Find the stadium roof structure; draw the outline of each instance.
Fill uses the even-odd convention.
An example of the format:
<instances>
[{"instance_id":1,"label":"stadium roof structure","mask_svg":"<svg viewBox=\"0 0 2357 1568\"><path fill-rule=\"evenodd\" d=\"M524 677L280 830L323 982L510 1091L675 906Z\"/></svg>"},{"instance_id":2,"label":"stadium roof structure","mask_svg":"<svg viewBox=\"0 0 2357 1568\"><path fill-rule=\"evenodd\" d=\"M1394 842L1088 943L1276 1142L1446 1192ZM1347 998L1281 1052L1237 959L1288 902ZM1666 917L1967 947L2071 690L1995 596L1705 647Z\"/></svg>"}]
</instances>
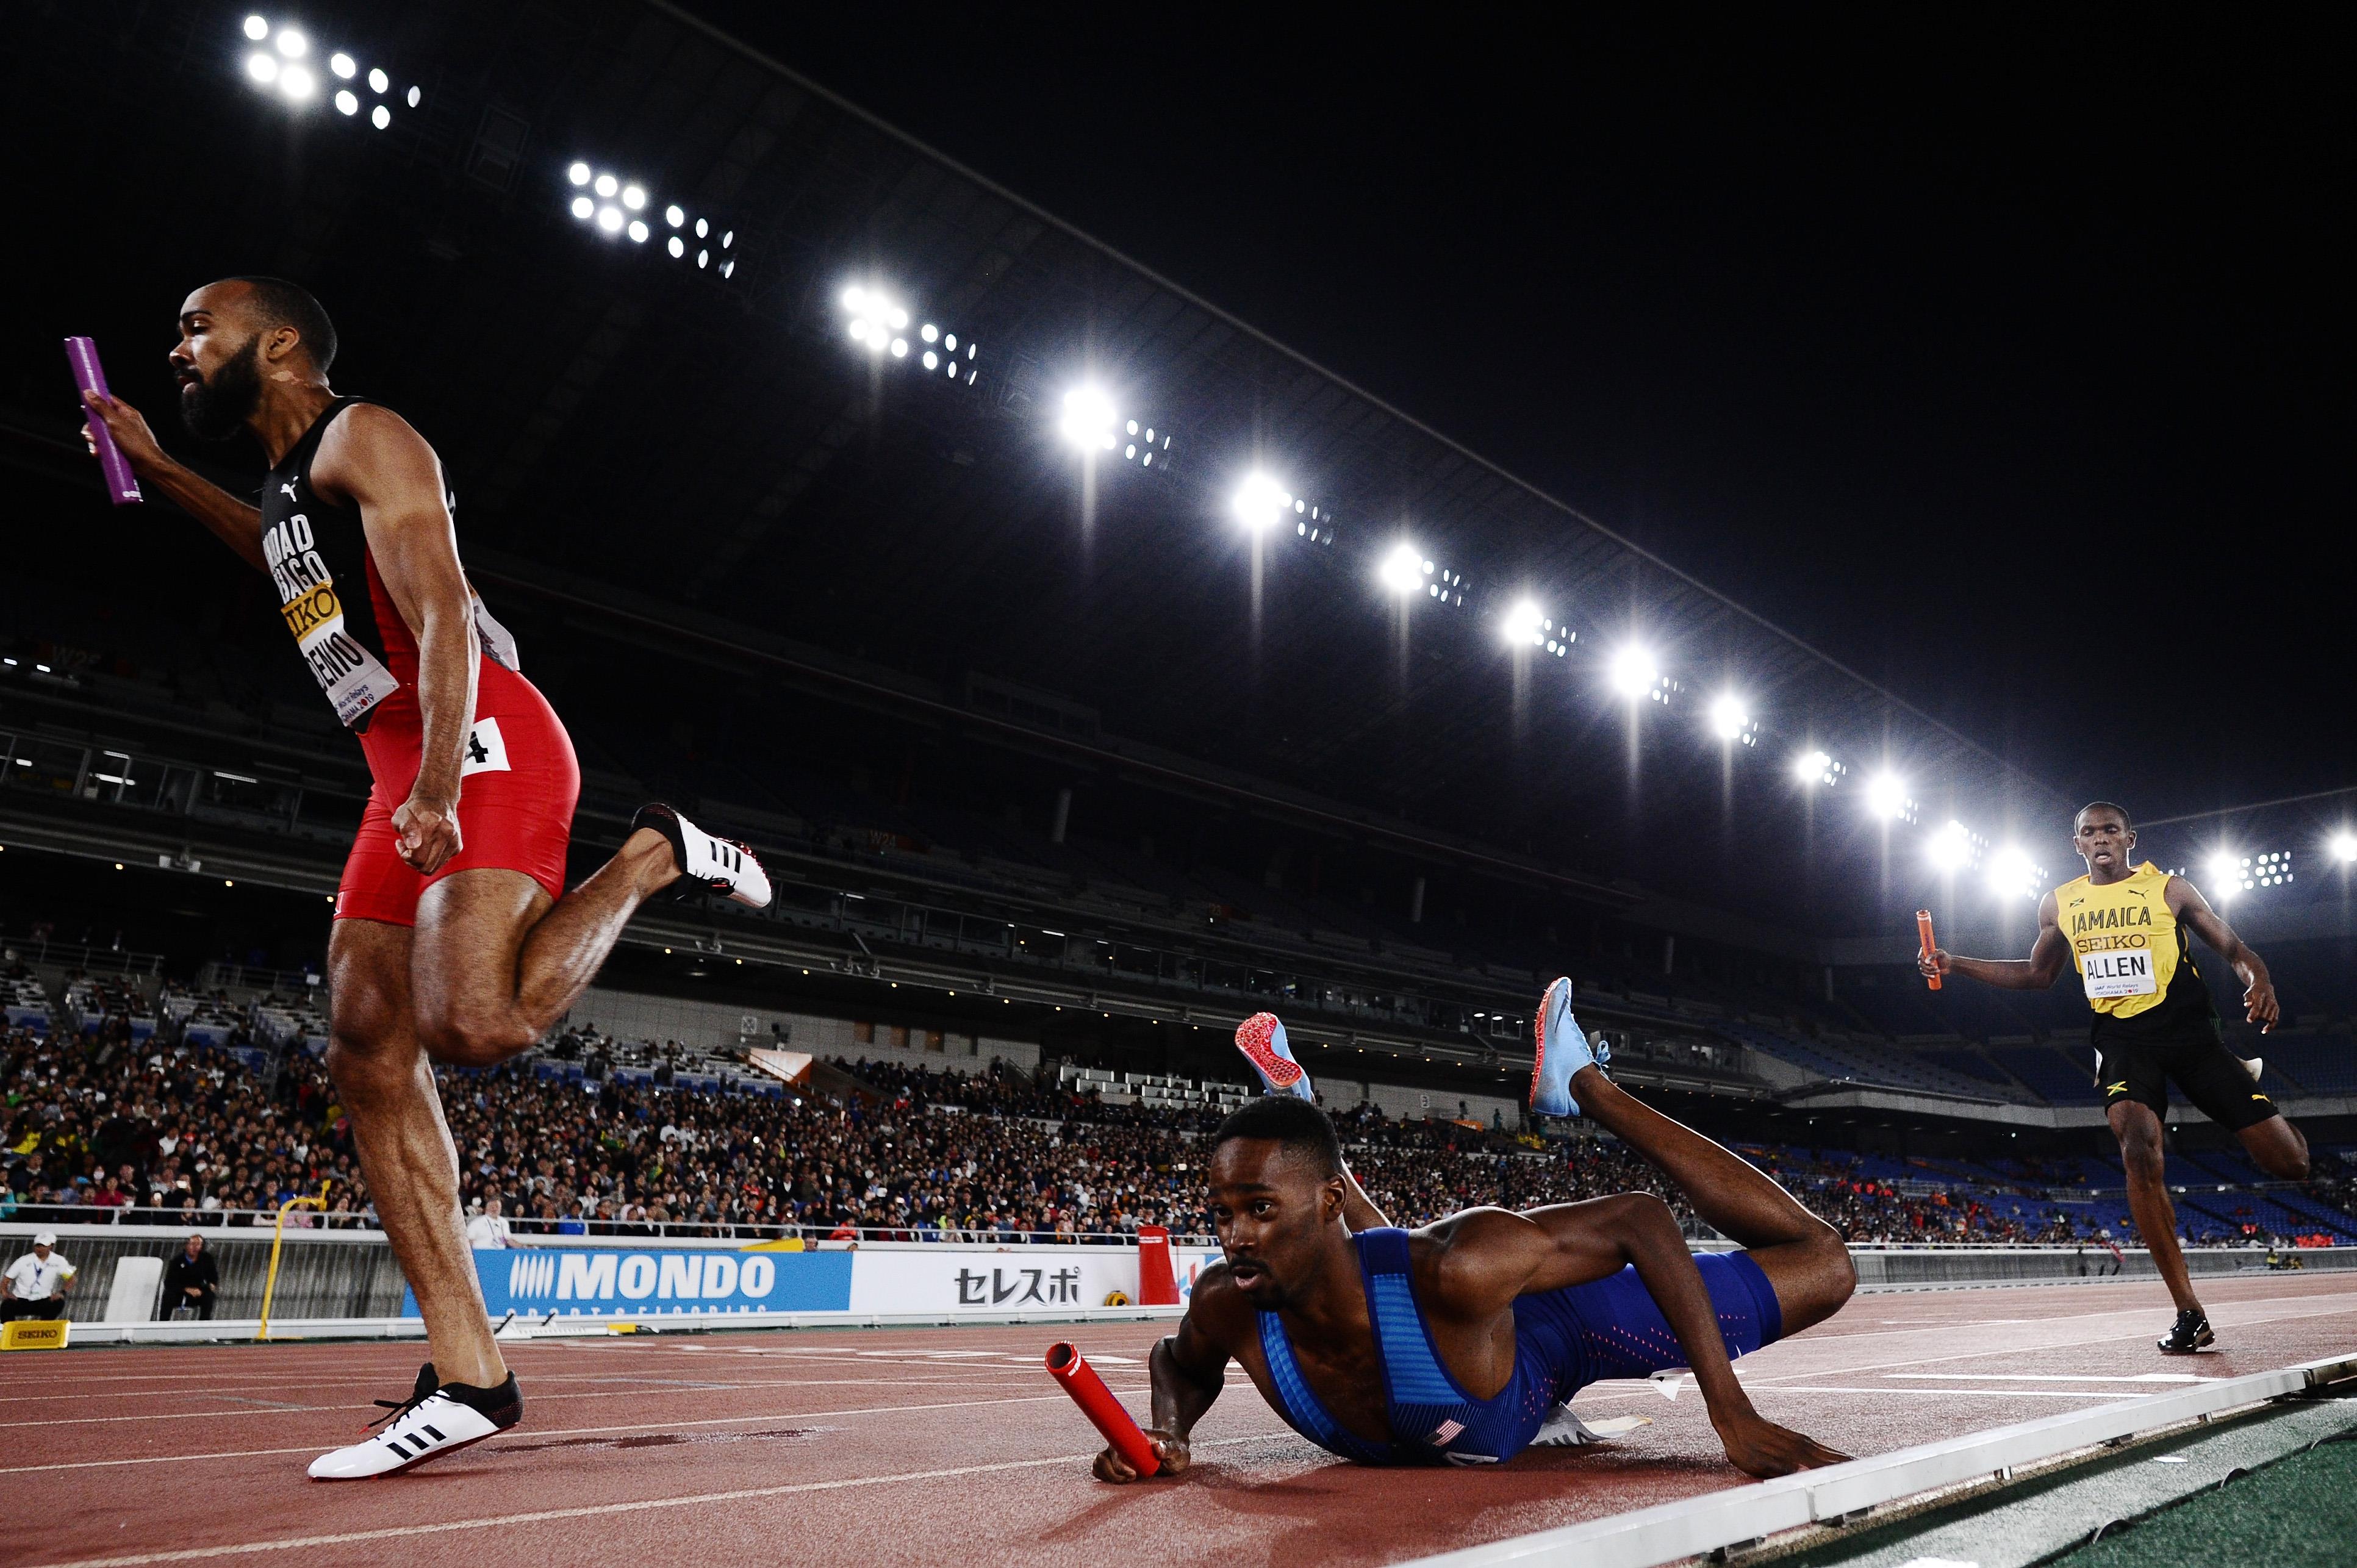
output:
<instances>
[{"instance_id":1,"label":"stadium roof structure","mask_svg":"<svg viewBox=\"0 0 2357 1568\"><path fill-rule=\"evenodd\" d=\"M130 19L57 9L44 27L70 38L26 113L91 113L77 88L102 82L105 122L89 153L176 192L160 252L99 263L126 291L112 352L119 391L163 401L133 374L135 332L163 349L176 288L221 272L281 272L314 285L344 331L338 381L399 405L435 441L453 474L468 553L504 563L491 595L550 590L561 567L569 614L594 630L600 607L654 606L699 636L766 633L971 701L977 678L1091 709L1104 734L1544 863L1755 891L1889 853L1887 828L1850 800L1875 767L1904 774L1926 827L1954 814L1986 833L2054 819L2071 801L1722 593L1478 456L1479 432L1448 433L1444 388L1421 419L1351 385L1216 306L661 0L493 7L435 1L314 21L351 34L316 41L390 66L387 125L259 90L242 75L245 6L155 8ZM645 191L646 241L574 216L576 163ZM1109 404L1115 446L1086 456L1060 432L1066 393L1086 386ZM852 338L852 287L908 311L904 356ZM1255 536L1231 503L1255 471L1301 503ZM1607 662L1633 641L1660 665L1650 700L1611 691ZM1526 598L1577 639L1512 650L1505 622ZM1712 694L1739 689L1758 730L1725 743L1704 724ZM1820 746L1850 769L1838 789L1797 784L1789 761ZM1403 540L1413 544L1411 593L1388 592L1378 567ZM958 335L953 353L920 336L927 324ZM966 373L924 370L933 351Z\"/></svg>"}]
</instances>

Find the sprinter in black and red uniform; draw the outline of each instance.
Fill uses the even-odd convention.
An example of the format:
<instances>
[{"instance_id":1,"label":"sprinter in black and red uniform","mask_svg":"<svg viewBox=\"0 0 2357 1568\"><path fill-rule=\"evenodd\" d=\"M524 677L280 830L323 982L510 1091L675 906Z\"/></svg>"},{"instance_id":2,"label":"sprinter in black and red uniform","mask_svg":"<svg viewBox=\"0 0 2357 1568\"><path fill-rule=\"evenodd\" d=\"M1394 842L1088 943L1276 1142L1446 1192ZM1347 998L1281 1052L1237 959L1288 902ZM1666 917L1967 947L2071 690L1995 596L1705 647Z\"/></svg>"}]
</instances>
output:
<instances>
[{"instance_id":1,"label":"sprinter in black and red uniform","mask_svg":"<svg viewBox=\"0 0 2357 1568\"><path fill-rule=\"evenodd\" d=\"M330 946L330 1070L352 1122L370 1193L426 1325L432 1359L376 1436L314 1461L313 1478L350 1479L392 1474L480 1441L521 1418L522 1398L491 1336L458 1205L457 1164L428 1063L495 1064L533 1045L588 984L638 905L683 877L759 908L771 896L764 872L744 846L705 834L661 804L644 808L615 858L569 893L563 885L579 772L566 732L541 693L521 675L514 642L480 606L461 568L443 470L432 446L390 409L330 390L335 330L316 298L285 280L242 276L204 286L185 300L171 360L189 431L213 440L252 430L272 463L258 508L215 487L164 454L136 410L86 388L83 399L145 479L198 518L277 587L287 628L336 715L359 736L374 783L339 885Z\"/></svg>"}]
</instances>

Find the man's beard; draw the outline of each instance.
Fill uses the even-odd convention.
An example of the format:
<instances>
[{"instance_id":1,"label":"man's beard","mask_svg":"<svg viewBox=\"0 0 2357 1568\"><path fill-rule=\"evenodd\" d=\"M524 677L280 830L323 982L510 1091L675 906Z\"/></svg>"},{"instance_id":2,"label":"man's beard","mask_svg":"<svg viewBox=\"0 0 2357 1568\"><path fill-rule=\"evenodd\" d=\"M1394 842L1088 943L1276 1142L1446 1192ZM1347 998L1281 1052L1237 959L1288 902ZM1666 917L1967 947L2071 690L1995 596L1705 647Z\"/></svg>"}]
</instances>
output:
<instances>
[{"instance_id":1,"label":"man's beard","mask_svg":"<svg viewBox=\"0 0 2357 1568\"><path fill-rule=\"evenodd\" d=\"M262 384L259 371L258 332L210 378L185 381L180 393L180 409L184 425L193 436L210 441L224 441L235 436L260 402Z\"/></svg>"}]
</instances>

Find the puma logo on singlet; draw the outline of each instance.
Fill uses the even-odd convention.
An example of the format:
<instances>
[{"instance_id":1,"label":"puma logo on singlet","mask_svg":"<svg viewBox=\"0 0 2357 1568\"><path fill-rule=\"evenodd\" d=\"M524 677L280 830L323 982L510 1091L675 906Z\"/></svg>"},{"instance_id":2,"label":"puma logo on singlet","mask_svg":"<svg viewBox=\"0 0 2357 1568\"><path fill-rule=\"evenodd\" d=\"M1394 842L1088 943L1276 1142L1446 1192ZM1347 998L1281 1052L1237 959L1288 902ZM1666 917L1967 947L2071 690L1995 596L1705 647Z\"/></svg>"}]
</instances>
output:
<instances>
[{"instance_id":1,"label":"puma logo on singlet","mask_svg":"<svg viewBox=\"0 0 2357 1568\"><path fill-rule=\"evenodd\" d=\"M295 485L290 481L281 481L279 488L283 494L290 500L297 499Z\"/></svg>"}]
</instances>

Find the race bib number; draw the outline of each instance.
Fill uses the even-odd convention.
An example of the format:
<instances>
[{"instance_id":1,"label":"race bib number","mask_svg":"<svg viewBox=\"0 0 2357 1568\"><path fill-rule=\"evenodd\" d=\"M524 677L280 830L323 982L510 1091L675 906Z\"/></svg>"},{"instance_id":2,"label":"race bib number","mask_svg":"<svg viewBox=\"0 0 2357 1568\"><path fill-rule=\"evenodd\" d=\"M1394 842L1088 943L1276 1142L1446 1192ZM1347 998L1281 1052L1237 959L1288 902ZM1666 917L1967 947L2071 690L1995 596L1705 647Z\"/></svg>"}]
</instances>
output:
<instances>
[{"instance_id":1,"label":"race bib number","mask_svg":"<svg viewBox=\"0 0 2357 1568\"><path fill-rule=\"evenodd\" d=\"M399 689L399 683L382 663L347 632L345 613L333 579L314 545L314 538L307 515L297 512L264 534L264 559L274 585L282 595L282 618L339 721L349 726Z\"/></svg>"},{"instance_id":2,"label":"race bib number","mask_svg":"<svg viewBox=\"0 0 2357 1568\"><path fill-rule=\"evenodd\" d=\"M2151 950L2147 948L2089 951L2079 955L2085 993L2091 1000L2152 994L2158 991Z\"/></svg>"},{"instance_id":3,"label":"race bib number","mask_svg":"<svg viewBox=\"0 0 2357 1568\"><path fill-rule=\"evenodd\" d=\"M511 770L498 719L494 717L484 717L477 720L469 731L462 755L460 779L480 772Z\"/></svg>"}]
</instances>

